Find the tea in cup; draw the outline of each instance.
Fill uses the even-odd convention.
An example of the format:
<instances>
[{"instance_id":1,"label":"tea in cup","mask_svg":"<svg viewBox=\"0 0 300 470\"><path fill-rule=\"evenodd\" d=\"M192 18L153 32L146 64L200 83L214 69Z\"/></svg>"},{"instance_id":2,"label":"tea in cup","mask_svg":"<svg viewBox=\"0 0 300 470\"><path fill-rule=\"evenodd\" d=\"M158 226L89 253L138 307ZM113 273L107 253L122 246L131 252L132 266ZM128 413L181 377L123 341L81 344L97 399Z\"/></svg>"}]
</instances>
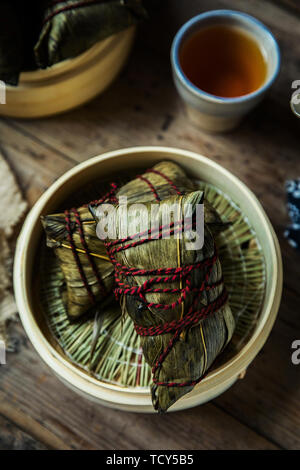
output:
<instances>
[{"instance_id":1,"label":"tea in cup","mask_svg":"<svg viewBox=\"0 0 300 470\"><path fill-rule=\"evenodd\" d=\"M254 107L264 96L278 74L280 65L280 54L278 45L272 33L260 22L254 18L241 12L226 10L215 10L198 15L183 25L176 35L172 45L171 58L174 81L178 91L186 104L188 113L193 122L206 130L215 131L226 131L236 127L244 115Z\"/></svg>"}]
</instances>

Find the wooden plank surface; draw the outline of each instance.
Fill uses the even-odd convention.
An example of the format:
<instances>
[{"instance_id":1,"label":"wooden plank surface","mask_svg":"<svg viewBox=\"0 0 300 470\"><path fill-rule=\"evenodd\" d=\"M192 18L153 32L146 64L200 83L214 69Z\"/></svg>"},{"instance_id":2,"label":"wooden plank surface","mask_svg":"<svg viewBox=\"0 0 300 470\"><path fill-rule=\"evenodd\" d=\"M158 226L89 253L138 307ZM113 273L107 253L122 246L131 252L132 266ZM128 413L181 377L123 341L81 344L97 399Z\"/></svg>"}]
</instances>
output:
<instances>
[{"instance_id":1,"label":"wooden plank surface","mask_svg":"<svg viewBox=\"0 0 300 470\"><path fill-rule=\"evenodd\" d=\"M15 450L45 450L46 448L43 444L33 438L25 432L18 428L15 424L0 416L0 427L1 431L0 436L0 450L8 450L6 449Z\"/></svg>"},{"instance_id":2,"label":"wooden plank surface","mask_svg":"<svg viewBox=\"0 0 300 470\"><path fill-rule=\"evenodd\" d=\"M27 424L29 433L38 434L46 446L53 446L53 434L58 441L57 447L62 449L63 443L67 447L79 449L210 449L216 448L255 449L274 449L279 447L257 433L215 405L209 404L195 409L164 416L128 413L97 406L66 388L42 362L28 341L20 325L12 331L18 340L18 346L16 352L8 355L7 362L1 377L0 414L7 416L7 403L17 408L17 413L22 415L18 420L25 430L24 415L29 414L37 424L31 421ZM41 425L44 430L43 434L39 433Z\"/></svg>"},{"instance_id":3,"label":"wooden plank surface","mask_svg":"<svg viewBox=\"0 0 300 470\"><path fill-rule=\"evenodd\" d=\"M2 119L0 123L0 147L14 169L29 203L33 204L44 190L58 177L78 162L108 150L135 145L170 145L195 151L206 155L230 170L249 186L260 199L279 237L284 261L284 295L277 322L265 347L247 371L246 377L213 402L198 408L162 417L130 414L104 408L91 403L68 390L41 361L27 339L21 325L12 325L12 333L17 345L15 352L8 354L8 364L0 368L0 437L4 447L27 445L27 435L33 438L29 445L48 448L97 449L209 449L226 448L247 449L300 448L299 368L291 363L291 343L299 334L299 309L300 305L299 270L300 254L295 252L281 236L288 220L285 207L284 183L286 179L300 175L299 140L300 122L292 114L289 107L292 81L300 78L300 21L294 10L281 7L288 2L246 1L165 0L159 19L151 22L139 33L133 53L125 70L106 93L83 107L68 114L47 119L27 121ZM269 25L279 41L283 58L281 74L266 100L248 116L240 128L230 134L214 135L205 133L190 124L172 83L169 61L169 49L174 32L188 18L201 11L216 8L230 8L242 10L254 15Z\"/></svg>"}]
</instances>

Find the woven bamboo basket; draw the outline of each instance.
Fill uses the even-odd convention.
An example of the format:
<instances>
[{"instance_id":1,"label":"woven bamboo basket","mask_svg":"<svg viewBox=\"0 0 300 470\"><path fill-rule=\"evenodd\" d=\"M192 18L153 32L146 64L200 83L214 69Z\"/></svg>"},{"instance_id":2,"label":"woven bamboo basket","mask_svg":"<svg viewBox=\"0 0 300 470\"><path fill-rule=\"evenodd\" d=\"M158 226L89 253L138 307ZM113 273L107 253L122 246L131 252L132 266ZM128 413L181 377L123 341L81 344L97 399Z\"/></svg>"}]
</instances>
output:
<instances>
[{"instance_id":1,"label":"woven bamboo basket","mask_svg":"<svg viewBox=\"0 0 300 470\"><path fill-rule=\"evenodd\" d=\"M17 244L14 269L14 288L20 316L24 327L32 343L41 357L61 380L72 389L90 399L107 406L129 411L142 412L153 412L149 389L141 387L126 387L99 380L70 361L49 335L42 306L36 295L36 257L41 246L42 232L40 216L53 212L81 188L93 182L110 178L117 168L120 173L129 173L140 168L150 167L162 160L173 160L182 166L190 176L218 188L238 204L240 211L246 215L264 255L265 265L265 290L257 322L243 346L233 355L216 366L195 389L177 402L170 411L185 409L207 402L227 390L239 378L243 377L247 368L263 346L269 335L277 315L281 297L282 285L282 264L279 244L271 224L259 202L251 191L238 179L219 165L203 156L183 150L161 147L137 147L107 153L88 160L66 173L45 192L30 212L25 222Z\"/></svg>"},{"instance_id":2,"label":"woven bamboo basket","mask_svg":"<svg viewBox=\"0 0 300 470\"><path fill-rule=\"evenodd\" d=\"M49 116L67 111L85 103L104 91L116 77L126 62L132 46L135 33L135 27L131 27L123 31L98 42L88 50L75 58L66 60L46 69L22 73L18 87L6 86L6 104L0 105L0 115L22 118L33 118Z\"/></svg>"}]
</instances>

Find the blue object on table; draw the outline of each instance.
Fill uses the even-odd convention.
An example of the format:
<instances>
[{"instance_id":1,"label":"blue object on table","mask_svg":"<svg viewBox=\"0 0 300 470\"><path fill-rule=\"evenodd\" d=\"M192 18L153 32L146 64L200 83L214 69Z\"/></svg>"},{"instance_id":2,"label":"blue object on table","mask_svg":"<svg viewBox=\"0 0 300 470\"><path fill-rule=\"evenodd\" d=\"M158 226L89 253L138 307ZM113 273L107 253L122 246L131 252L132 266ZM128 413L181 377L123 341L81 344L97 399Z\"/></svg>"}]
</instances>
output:
<instances>
[{"instance_id":1,"label":"blue object on table","mask_svg":"<svg viewBox=\"0 0 300 470\"><path fill-rule=\"evenodd\" d=\"M288 212L292 222L287 228L284 233L284 235L288 240L291 246L300 249L300 178L294 180L290 180L286 182L287 199L287 206Z\"/></svg>"}]
</instances>

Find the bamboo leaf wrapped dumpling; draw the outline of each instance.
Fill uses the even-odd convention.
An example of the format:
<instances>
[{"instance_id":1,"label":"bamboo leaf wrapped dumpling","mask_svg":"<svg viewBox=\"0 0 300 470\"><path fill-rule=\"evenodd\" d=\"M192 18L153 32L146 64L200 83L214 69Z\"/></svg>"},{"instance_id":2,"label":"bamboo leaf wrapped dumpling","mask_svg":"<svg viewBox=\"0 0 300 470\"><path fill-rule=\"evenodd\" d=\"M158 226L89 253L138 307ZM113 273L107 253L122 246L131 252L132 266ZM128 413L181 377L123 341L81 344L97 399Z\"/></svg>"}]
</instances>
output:
<instances>
[{"instance_id":1,"label":"bamboo leaf wrapped dumpling","mask_svg":"<svg viewBox=\"0 0 300 470\"><path fill-rule=\"evenodd\" d=\"M53 214L42 217L42 221L47 237L47 245L53 249L60 262L61 268L64 274L67 288L67 311L70 318L75 319L80 317L90 311L112 291L114 282L113 267L107 256L106 249L102 241L96 238L96 223L89 211L88 207L84 206L77 210L73 210L58 214ZM95 208L103 202L117 201L122 196L126 196L129 202L143 202L160 201L172 195L185 193L195 190L194 184L186 175L178 164L166 161L159 163L152 168L130 181L119 189L113 183L111 190L96 203L94 203ZM217 213L209 203L205 201L205 219L213 231L217 232L222 229L224 225Z\"/></svg>"},{"instance_id":2,"label":"bamboo leaf wrapped dumpling","mask_svg":"<svg viewBox=\"0 0 300 470\"><path fill-rule=\"evenodd\" d=\"M74 209L61 214L55 214L48 216L42 217L42 221L47 237L47 246L53 249L59 261L61 269L64 275L67 289L67 296L66 300L67 312L70 319L76 319L96 308L99 300L103 300L112 292L113 286L112 266L106 252L105 246L99 242L95 230L95 223L86 207L82 207L77 210Z\"/></svg>"},{"instance_id":3,"label":"bamboo leaf wrapped dumpling","mask_svg":"<svg viewBox=\"0 0 300 470\"><path fill-rule=\"evenodd\" d=\"M63 60L75 57L84 52L98 41L102 40L131 26L137 24L139 20L147 18L147 11L143 4L143 0L129 0L125 2L118 0L106 0L102 2L77 2L73 0L67 0L63 2L49 2L43 16L43 26L41 30L39 38L34 48L36 60L39 67L43 68L51 66Z\"/></svg>"},{"instance_id":4,"label":"bamboo leaf wrapped dumpling","mask_svg":"<svg viewBox=\"0 0 300 470\"><path fill-rule=\"evenodd\" d=\"M119 205L113 214L116 231L116 240L111 239L107 244L108 253L115 267L115 275L117 284L116 293L119 297L123 312L129 314L133 321L137 332L142 338L143 353L153 372L152 399L154 408L160 412L164 412L181 397L192 390L205 374L216 358L231 339L235 325L223 282L221 265L217 255L213 236L207 224L204 224L204 246L200 249L186 249L189 231L184 231L181 240L176 236L176 225L182 218L185 204L190 204L193 209L193 219L196 212L196 206L202 202L203 193L197 191L184 196L176 195L158 204L159 226L163 226L164 205L176 205L181 209L177 219L173 216L169 238L163 238L161 229L159 239L149 239L143 235L137 235L132 238L119 240L119 223L124 214ZM132 223L133 215L127 210L128 224ZM150 214L152 204L146 204L147 210Z\"/></svg>"}]
</instances>

